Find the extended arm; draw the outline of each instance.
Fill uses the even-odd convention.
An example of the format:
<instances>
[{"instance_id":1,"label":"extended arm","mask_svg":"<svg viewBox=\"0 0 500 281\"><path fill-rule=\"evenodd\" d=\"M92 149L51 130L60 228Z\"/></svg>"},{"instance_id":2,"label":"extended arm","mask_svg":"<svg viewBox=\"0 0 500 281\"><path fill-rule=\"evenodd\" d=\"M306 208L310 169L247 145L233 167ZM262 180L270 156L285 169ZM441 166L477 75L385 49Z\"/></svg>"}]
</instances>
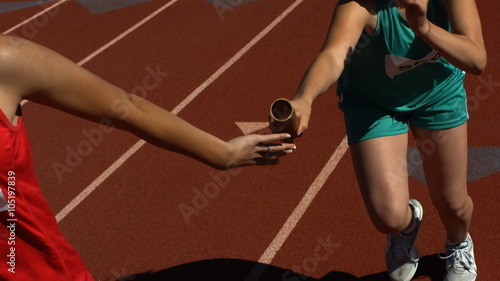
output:
<instances>
[{"instance_id":1,"label":"extended arm","mask_svg":"<svg viewBox=\"0 0 500 281\"><path fill-rule=\"evenodd\" d=\"M369 22L371 14L361 1L346 0L340 2L335 10L327 38L322 49L309 68L303 78L292 102L294 108L300 121L298 132L300 133L307 129L312 104L314 100L338 80L350 55L354 50L361 34Z\"/></svg>"},{"instance_id":2,"label":"extended arm","mask_svg":"<svg viewBox=\"0 0 500 281\"><path fill-rule=\"evenodd\" d=\"M194 126L163 109L144 99L128 93L96 76L56 53L44 47L22 39L12 37L2 36L0 40L0 102L7 115L12 115L21 99L31 100L54 107L84 118L95 121L105 118L111 119L114 126L127 130L161 147L177 151L190 156L221 169L261 163L266 164L276 163L277 157L290 153L293 145L289 144L270 147L271 154L264 155L268 147L260 147L258 143L278 141L287 138L286 134L272 135L251 135L237 138L226 142Z\"/></svg>"}]
</instances>

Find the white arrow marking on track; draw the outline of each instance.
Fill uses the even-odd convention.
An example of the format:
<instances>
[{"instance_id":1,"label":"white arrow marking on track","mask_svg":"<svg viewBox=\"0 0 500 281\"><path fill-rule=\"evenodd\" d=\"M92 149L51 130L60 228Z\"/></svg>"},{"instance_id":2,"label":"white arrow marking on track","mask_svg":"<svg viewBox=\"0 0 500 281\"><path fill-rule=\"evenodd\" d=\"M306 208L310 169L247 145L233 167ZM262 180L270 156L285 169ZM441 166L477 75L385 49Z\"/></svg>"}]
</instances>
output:
<instances>
[{"instance_id":1,"label":"white arrow marking on track","mask_svg":"<svg viewBox=\"0 0 500 281\"><path fill-rule=\"evenodd\" d=\"M235 123L238 127L245 135L253 133L260 130L268 127L270 123L266 122L235 122Z\"/></svg>"}]
</instances>

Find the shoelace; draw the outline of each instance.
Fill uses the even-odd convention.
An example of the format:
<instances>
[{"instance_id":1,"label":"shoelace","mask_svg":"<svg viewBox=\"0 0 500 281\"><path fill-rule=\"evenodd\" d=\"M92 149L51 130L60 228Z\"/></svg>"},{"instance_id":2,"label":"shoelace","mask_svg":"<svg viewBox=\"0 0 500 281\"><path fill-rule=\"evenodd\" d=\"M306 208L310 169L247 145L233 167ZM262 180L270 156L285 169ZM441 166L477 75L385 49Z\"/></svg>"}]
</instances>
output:
<instances>
[{"instance_id":1,"label":"shoelace","mask_svg":"<svg viewBox=\"0 0 500 281\"><path fill-rule=\"evenodd\" d=\"M412 247L412 243L414 239L413 235L395 234L387 236L391 241L391 246L393 249L394 256L399 260L408 259L414 262L418 262L418 259L411 258L409 252L410 251Z\"/></svg>"},{"instance_id":2,"label":"shoelace","mask_svg":"<svg viewBox=\"0 0 500 281\"><path fill-rule=\"evenodd\" d=\"M472 266L474 263L473 256L469 255L466 249L468 246L455 249L443 249L439 255L440 259L448 260L452 259L448 265L448 270L451 268L461 268L469 272L477 274L477 269Z\"/></svg>"}]
</instances>

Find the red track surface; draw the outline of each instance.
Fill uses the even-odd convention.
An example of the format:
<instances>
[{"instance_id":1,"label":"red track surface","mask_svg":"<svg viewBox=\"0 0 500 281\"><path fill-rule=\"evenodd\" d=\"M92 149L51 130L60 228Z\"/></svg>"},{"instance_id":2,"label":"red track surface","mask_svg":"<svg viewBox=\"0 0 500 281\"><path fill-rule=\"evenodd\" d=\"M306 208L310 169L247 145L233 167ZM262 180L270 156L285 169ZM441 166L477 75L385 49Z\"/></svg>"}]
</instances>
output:
<instances>
[{"instance_id":1,"label":"red track surface","mask_svg":"<svg viewBox=\"0 0 500 281\"><path fill-rule=\"evenodd\" d=\"M345 134L334 88L315 103L312 123L305 136L297 141L298 150L277 166L243 168L232 175L218 176L225 181L211 198L197 202L197 212L186 219L179 209L181 205L195 207L192 200L199 200L195 190L201 191L217 182L213 169L191 159L145 144L59 222L64 235L80 253L92 275L99 281L128 274L162 270L166 280L244 280L248 272L259 273L260 267L255 266L343 139ZM169 74L145 92L148 99L171 111L292 4L292 0L260 1L237 7L220 14L214 6L202 0L180 0L82 66L128 91L141 86L152 68ZM191 123L224 139L229 139L243 134L234 122L266 122L267 106L277 97L291 97L302 75L321 46L329 24L335 1L305 0L226 71L200 92L178 115ZM349 153L345 153L333 171L274 257L262 280L303 280L293 270L309 276L309 280L387 280L382 250L386 239L370 223L357 188ZM39 182L54 213L58 213L138 141L136 137L121 131L104 132L89 149L88 133L101 129L97 125L33 103L27 103L23 109L33 149ZM74 1L70 1L37 25L31 22L11 32L49 47L78 62L164 5L167 1L154 1L93 16ZM489 66L481 77L468 76L467 90L476 103L470 105L470 146L499 147L498 126L500 59L496 54L500 40L497 30L498 0L478 1L489 57ZM497 255L499 222L497 185L500 173L470 182L469 189L476 206L471 228L481 280L500 280ZM412 197L419 199L425 207L425 216L418 242L419 248L424 257L418 274L422 280L437 280L442 263L434 256L443 246L445 235L424 185L410 178ZM43 9L36 7L0 15L0 27L6 30ZM69 151L84 150L89 154L76 159L68 158ZM58 175L53 168L55 162L72 169ZM482 81L490 81L489 92L480 87ZM330 244L329 250L322 248L324 244Z\"/></svg>"}]
</instances>

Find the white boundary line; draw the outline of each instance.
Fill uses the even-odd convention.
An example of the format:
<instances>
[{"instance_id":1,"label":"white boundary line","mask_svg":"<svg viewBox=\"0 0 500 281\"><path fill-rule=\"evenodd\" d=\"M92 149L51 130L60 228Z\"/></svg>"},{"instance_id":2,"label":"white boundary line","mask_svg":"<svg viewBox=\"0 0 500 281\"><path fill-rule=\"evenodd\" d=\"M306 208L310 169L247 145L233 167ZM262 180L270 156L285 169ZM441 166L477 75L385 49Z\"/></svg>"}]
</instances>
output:
<instances>
[{"instance_id":1,"label":"white boundary line","mask_svg":"<svg viewBox=\"0 0 500 281\"><path fill-rule=\"evenodd\" d=\"M172 0L136 24L122 33L106 44L83 59L77 63L80 67L86 63L105 51L106 50L131 33L136 30L140 27L172 5L179 0ZM23 106L30 101L28 100L21 101L21 106ZM60 4L61 2L57 2ZM68 1L64 0L62 1Z\"/></svg>"},{"instance_id":2,"label":"white boundary line","mask_svg":"<svg viewBox=\"0 0 500 281\"><path fill-rule=\"evenodd\" d=\"M253 39L228 61L224 65L202 84L196 89L171 112L176 115L179 112L197 96L212 83L221 76L222 72L223 73L237 61L250 49L266 35L277 25L289 14L301 3L305 0L297 0L279 16L272 22Z\"/></svg>"},{"instance_id":3,"label":"white boundary line","mask_svg":"<svg viewBox=\"0 0 500 281\"><path fill-rule=\"evenodd\" d=\"M59 222L80 203L87 197L119 167L131 156L141 148L146 143L144 140L140 140L134 145L117 160L98 177L69 203L56 215L56 220ZM124 32L79 62L78 65L82 65L94 58L119 41L159 14L179 0L172 0ZM23 100L21 104L23 105L29 101Z\"/></svg>"},{"instance_id":4,"label":"white boundary line","mask_svg":"<svg viewBox=\"0 0 500 281\"><path fill-rule=\"evenodd\" d=\"M299 203L284 224L276 236L257 262L269 265L275 256L287 239L302 217L333 171L348 149L347 137L346 135L330 158L309 188Z\"/></svg>"},{"instance_id":5,"label":"white boundary line","mask_svg":"<svg viewBox=\"0 0 500 281\"><path fill-rule=\"evenodd\" d=\"M117 160L109 167L98 177L69 203L55 216L58 223L63 219L77 206L84 200L103 182L119 167L124 163L147 142L140 140L135 144Z\"/></svg>"},{"instance_id":6,"label":"white boundary line","mask_svg":"<svg viewBox=\"0 0 500 281\"><path fill-rule=\"evenodd\" d=\"M88 56L84 59L79 62L78 65L82 65L86 63L95 57L100 54L113 45L125 37L129 34L136 30L140 27L172 5L178 1L179 0L172 0L139 22L106 44L104 45L93 53Z\"/></svg>"},{"instance_id":7,"label":"white boundary line","mask_svg":"<svg viewBox=\"0 0 500 281\"><path fill-rule=\"evenodd\" d=\"M170 112L176 116L181 111L205 89L211 84L236 62L258 42L276 26L304 0L297 0L246 45L211 76L189 95L177 106ZM109 167L87 187L61 210L56 216L56 220L59 222L63 219L84 200L101 184L122 165L125 161L142 147L146 143L144 140L140 140Z\"/></svg>"},{"instance_id":8,"label":"white boundary line","mask_svg":"<svg viewBox=\"0 0 500 281\"><path fill-rule=\"evenodd\" d=\"M15 30L21 26L31 21L41 15L44 14L50 10L64 3L68 2L68 0L61 0L63 1L59 1L43 10L29 18L11 28L3 32L3 34L7 34Z\"/></svg>"}]
</instances>

